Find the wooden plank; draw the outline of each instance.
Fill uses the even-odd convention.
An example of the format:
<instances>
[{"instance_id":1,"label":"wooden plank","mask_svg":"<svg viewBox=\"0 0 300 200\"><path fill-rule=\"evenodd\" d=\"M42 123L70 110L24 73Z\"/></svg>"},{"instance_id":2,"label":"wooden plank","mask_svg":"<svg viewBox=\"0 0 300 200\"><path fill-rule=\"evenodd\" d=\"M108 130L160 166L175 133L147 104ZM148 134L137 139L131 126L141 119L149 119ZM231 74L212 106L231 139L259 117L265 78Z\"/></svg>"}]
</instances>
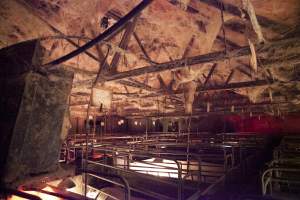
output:
<instances>
[{"instance_id":1,"label":"wooden plank","mask_svg":"<svg viewBox=\"0 0 300 200\"><path fill-rule=\"evenodd\" d=\"M153 64L157 64L155 62L154 63L145 49L138 35L135 31L133 31L133 35L138 44L138 45L140 48L145 57L145 60ZM109 10L107 14L109 16L115 20L118 20L122 18L122 14L114 10Z\"/></svg>"},{"instance_id":2,"label":"wooden plank","mask_svg":"<svg viewBox=\"0 0 300 200\"><path fill-rule=\"evenodd\" d=\"M228 46L232 49L236 49L241 47L241 46L232 41L227 38L226 39L222 36L219 36L219 34L216 38L216 40L222 42L224 44L230 45Z\"/></svg>"},{"instance_id":3,"label":"wooden plank","mask_svg":"<svg viewBox=\"0 0 300 200\"><path fill-rule=\"evenodd\" d=\"M138 45L140 48L146 59L146 61L147 61L153 64L157 64L155 62L154 63L145 49L143 45L136 32L133 32L134 37L138 44Z\"/></svg>"},{"instance_id":4,"label":"wooden plank","mask_svg":"<svg viewBox=\"0 0 300 200\"><path fill-rule=\"evenodd\" d=\"M128 22L128 23L125 30L124 34L119 45L119 48L126 50L130 41L131 37L135 27L137 19L137 17L135 17L132 22ZM122 55L118 52L117 51L113 57L110 67L110 73L116 73L117 71L117 67L119 63L121 56Z\"/></svg>"},{"instance_id":5,"label":"wooden plank","mask_svg":"<svg viewBox=\"0 0 300 200\"><path fill-rule=\"evenodd\" d=\"M188 56L190 52L190 50L191 50L195 40L195 35L193 35L190 40L182 56L182 58L184 58Z\"/></svg>"},{"instance_id":6,"label":"wooden plank","mask_svg":"<svg viewBox=\"0 0 300 200\"><path fill-rule=\"evenodd\" d=\"M127 86L133 87L146 90L149 91L157 91L157 90L151 87L150 86L140 82L136 81L132 82L134 81L120 80L118 81L117 82L117 83Z\"/></svg>"},{"instance_id":7,"label":"wooden plank","mask_svg":"<svg viewBox=\"0 0 300 200\"><path fill-rule=\"evenodd\" d=\"M234 74L235 70L233 68L230 73L225 82L225 85L229 85L228 84L231 80Z\"/></svg>"},{"instance_id":8,"label":"wooden plank","mask_svg":"<svg viewBox=\"0 0 300 200\"><path fill-rule=\"evenodd\" d=\"M138 81L132 78L127 79L130 80L132 82L136 83L136 84L141 86L142 88L141 89L145 88L144 89L146 90L151 91L156 91L158 90L146 84L147 80L146 78L144 82L142 82Z\"/></svg>"},{"instance_id":9,"label":"wooden plank","mask_svg":"<svg viewBox=\"0 0 300 200\"><path fill-rule=\"evenodd\" d=\"M196 92L200 93L204 92L213 91L219 91L230 90L246 88L250 88L264 86L270 86L278 84L283 85L287 85L299 83L300 79L297 79L292 81L286 82L282 82L271 80L261 80L249 81L241 82L229 83L221 85L216 85L208 86L204 88L203 87L199 88L198 88ZM143 96L140 97L142 98L150 98L165 95L161 92L158 92L150 94ZM175 91L171 94L181 94L184 92L181 90L177 90L179 91Z\"/></svg>"},{"instance_id":10,"label":"wooden plank","mask_svg":"<svg viewBox=\"0 0 300 200\"><path fill-rule=\"evenodd\" d=\"M214 63L209 72L209 73L206 78L203 84L203 87L205 87L209 81L216 67L217 67L217 63Z\"/></svg>"},{"instance_id":11,"label":"wooden plank","mask_svg":"<svg viewBox=\"0 0 300 200\"><path fill-rule=\"evenodd\" d=\"M241 67L240 65L239 67L235 67L237 68L235 69L243 74L245 74L247 77L252 78L251 72L249 72Z\"/></svg>"}]
</instances>

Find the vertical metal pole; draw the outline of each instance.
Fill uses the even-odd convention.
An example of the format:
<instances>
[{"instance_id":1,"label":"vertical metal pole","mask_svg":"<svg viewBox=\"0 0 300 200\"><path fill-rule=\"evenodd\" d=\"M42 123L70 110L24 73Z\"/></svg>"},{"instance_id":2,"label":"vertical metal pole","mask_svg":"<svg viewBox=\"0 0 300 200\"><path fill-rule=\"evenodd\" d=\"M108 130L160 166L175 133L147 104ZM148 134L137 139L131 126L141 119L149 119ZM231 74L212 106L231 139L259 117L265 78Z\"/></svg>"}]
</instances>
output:
<instances>
[{"instance_id":1,"label":"vertical metal pole","mask_svg":"<svg viewBox=\"0 0 300 200\"><path fill-rule=\"evenodd\" d=\"M107 123L107 115L105 113L105 120L104 131L104 135L106 135Z\"/></svg>"},{"instance_id":2,"label":"vertical metal pole","mask_svg":"<svg viewBox=\"0 0 300 200\"><path fill-rule=\"evenodd\" d=\"M103 117L101 117L100 126L100 142L102 145L102 136L103 130L101 130L105 127L102 127Z\"/></svg>"},{"instance_id":3,"label":"vertical metal pole","mask_svg":"<svg viewBox=\"0 0 300 200\"><path fill-rule=\"evenodd\" d=\"M191 125L191 121L192 117L190 116L189 120L188 131L188 138L187 149L187 153L186 151L187 155L186 157L187 163L187 173L189 173L190 159L189 160L190 146L190 137Z\"/></svg>"},{"instance_id":4,"label":"vertical metal pole","mask_svg":"<svg viewBox=\"0 0 300 200\"><path fill-rule=\"evenodd\" d=\"M148 118L147 117L145 118L146 124L146 129L145 133L146 137L146 146L145 147L148 152L148 141L147 143L148 139Z\"/></svg>"},{"instance_id":5,"label":"vertical metal pole","mask_svg":"<svg viewBox=\"0 0 300 200\"><path fill-rule=\"evenodd\" d=\"M178 170L178 200L181 200L182 198L182 170L181 163L179 163L176 159L175 162L177 164Z\"/></svg>"},{"instance_id":6,"label":"vertical metal pole","mask_svg":"<svg viewBox=\"0 0 300 200\"><path fill-rule=\"evenodd\" d=\"M76 128L75 137L76 139L76 134L78 134L79 130L79 118L77 116L76 121Z\"/></svg>"},{"instance_id":7,"label":"vertical metal pole","mask_svg":"<svg viewBox=\"0 0 300 200\"><path fill-rule=\"evenodd\" d=\"M91 152L92 156L94 152L93 146L94 148L94 143L96 132L96 118L97 117L93 116L93 124L92 135L91 148Z\"/></svg>"},{"instance_id":8,"label":"vertical metal pole","mask_svg":"<svg viewBox=\"0 0 300 200\"><path fill-rule=\"evenodd\" d=\"M110 121L109 119L110 125L110 133L112 136L112 129L113 119L112 115L108 116L110 117Z\"/></svg>"},{"instance_id":9,"label":"vertical metal pole","mask_svg":"<svg viewBox=\"0 0 300 200\"><path fill-rule=\"evenodd\" d=\"M149 119L145 118L146 122L146 140L148 140L148 120Z\"/></svg>"},{"instance_id":10,"label":"vertical metal pole","mask_svg":"<svg viewBox=\"0 0 300 200\"><path fill-rule=\"evenodd\" d=\"M85 177L84 175L85 179L84 181L85 187L84 186L85 199L87 196L87 172L86 174L87 168L88 152L88 141L89 125L89 120L87 116L86 123L86 128L85 141L86 145L85 148L86 146L85 151L85 160L84 165L85 175L84 173Z\"/></svg>"},{"instance_id":11,"label":"vertical metal pole","mask_svg":"<svg viewBox=\"0 0 300 200\"><path fill-rule=\"evenodd\" d=\"M79 132L79 119L77 116L76 121L76 131L74 137L74 144L76 144L76 137Z\"/></svg>"}]
</instances>

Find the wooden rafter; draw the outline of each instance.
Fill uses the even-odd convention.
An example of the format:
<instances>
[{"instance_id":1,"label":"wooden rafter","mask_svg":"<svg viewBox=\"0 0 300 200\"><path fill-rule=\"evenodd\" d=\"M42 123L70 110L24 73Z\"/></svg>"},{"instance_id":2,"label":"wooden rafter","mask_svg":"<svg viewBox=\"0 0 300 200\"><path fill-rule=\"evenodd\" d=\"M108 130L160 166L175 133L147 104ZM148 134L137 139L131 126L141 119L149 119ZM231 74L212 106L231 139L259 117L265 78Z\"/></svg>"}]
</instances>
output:
<instances>
[{"instance_id":1,"label":"wooden rafter","mask_svg":"<svg viewBox=\"0 0 300 200\"><path fill-rule=\"evenodd\" d=\"M216 63L214 63L209 72L208 75L207 75L205 80L203 84L203 87L206 87L207 84L210 80L212 76L212 75L216 68L218 64Z\"/></svg>"},{"instance_id":2,"label":"wooden rafter","mask_svg":"<svg viewBox=\"0 0 300 200\"><path fill-rule=\"evenodd\" d=\"M146 84L140 82L133 79L129 80L131 81L125 80L121 80L117 81L118 83L123 85L137 88L142 89L153 92L154 91L158 91L154 88L153 88L150 86Z\"/></svg>"},{"instance_id":3,"label":"wooden rafter","mask_svg":"<svg viewBox=\"0 0 300 200\"><path fill-rule=\"evenodd\" d=\"M230 49L236 49L241 47L241 46L232 41L227 38L225 38L222 36L218 35L216 38L217 41L220 41L225 44L229 46L230 47L232 48Z\"/></svg>"},{"instance_id":4,"label":"wooden rafter","mask_svg":"<svg viewBox=\"0 0 300 200\"><path fill-rule=\"evenodd\" d=\"M145 60L153 64L156 63L152 61L152 60L145 49L137 33L133 30L133 35L137 43L145 57ZM109 10L107 13L107 15L115 20L119 20L123 17L122 16L119 12L117 12L114 10Z\"/></svg>"},{"instance_id":5,"label":"wooden rafter","mask_svg":"<svg viewBox=\"0 0 300 200\"><path fill-rule=\"evenodd\" d=\"M235 72L235 71L236 70L232 69L225 82L225 85L229 85L228 84L232 79Z\"/></svg>"},{"instance_id":6,"label":"wooden rafter","mask_svg":"<svg viewBox=\"0 0 300 200\"><path fill-rule=\"evenodd\" d=\"M299 80L295 80L287 82L281 82L273 80L258 80L241 82L227 83L228 84L224 83L223 85L214 85L198 88L196 92L200 93L204 92L213 91L219 91L230 90L247 88L251 88L265 86L272 86L277 84L284 85L288 85L294 83L298 83L300 80L299 78ZM158 92L154 93L142 96L140 97L143 98L154 97L164 95L162 92ZM173 94L181 94L184 92L181 90L176 90L178 91L174 91Z\"/></svg>"},{"instance_id":7,"label":"wooden rafter","mask_svg":"<svg viewBox=\"0 0 300 200\"><path fill-rule=\"evenodd\" d=\"M226 54L223 51L210 53L186 58L157 64L139 68L128 71L122 72L110 76L102 77L107 81L112 81L142 75L147 73L162 72L162 71L178 69L188 66L213 62L218 62L223 61L229 58L233 59L250 55L251 53L249 46L245 46L231 51ZM257 55L264 53L279 50L283 50L292 47L296 49L300 47L300 42L299 38L293 38L289 39L286 39L273 42L269 44L261 44L256 47L257 51ZM261 62L258 64L267 65L265 64L271 65L277 62L281 62L281 60L277 60L271 61L266 60L265 62ZM300 57L294 58L293 62L299 63ZM204 65L200 65L200 67Z\"/></svg>"},{"instance_id":8,"label":"wooden rafter","mask_svg":"<svg viewBox=\"0 0 300 200\"><path fill-rule=\"evenodd\" d=\"M140 39L139 38L139 37L136 32L133 32L133 35L138 44L138 46L139 46L141 50L148 62L155 64L154 60L153 62L152 60L147 52L144 47Z\"/></svg>"},{"instance_id":9,"label":"wooden rafter","mask_svg":"<svg viewBox=\"0 0 300 200\"><path fill-rule=\"evenodd\" d=\"M206 108L198 108L194 109L193 114L184 114L184 109L175 111L177 112L165 113L158 113L154 111L152 113L151 111L146 113L144 112L140 112L132 113L126 117L142 117L146 115L148 117L156 117L154 118L161 117L197 117L213 115L223 115L221 116L228 114L230 115L235 114L242 114L244 115L251 112L254 116L255 115L263 114L269 111L269 107L267 106L280 106L286 108L290 105L289 102L281 102L275 103L277 102L273 103L269 103L253 104L248 104L240 105L235 107L235 111L233 112L230 110L231 106L223 107L214 107L213 106L212 111L208 112L207 113Z\"/></svg>"},{"instance_id":10,"label":"wooden rafter","mask_svg":"<svg viewBox=\"0 0 300 200\"><path fill-rule=\"evenodd\" d=\"M251 72L248 71L241 66L237 67L236 66L236 70L240 72L250 78L252 78Z\"/></svg>"},{"instance_id":11,"label":"wooden rafter","mask_svg":"<svg viewBox=\"0 0 300 200\"><path fill-rule=\"evenodd\" d=\"M138 17L135 17L132 22L128 22L128 24L126 26L124 34L119 44L119 48L126 50L128 46L130 40L135 27L136 23ZM119 63L121 56L120 52L116 52L111 62L110 69L110 73L116 73L117 71L117 67Z\"/></svg>"},{"instance_id":12,"label":"wooden rafter","mask_svg":"<svg viewBox=\"0 0 300 200\"><path fill-rule=\"evenodd\" d=\"M157 74L157 79L159 80L160 86L161 88L167 92L170 92L169 88L168 88L160 74Z\"/></svg>"}]
</instances>

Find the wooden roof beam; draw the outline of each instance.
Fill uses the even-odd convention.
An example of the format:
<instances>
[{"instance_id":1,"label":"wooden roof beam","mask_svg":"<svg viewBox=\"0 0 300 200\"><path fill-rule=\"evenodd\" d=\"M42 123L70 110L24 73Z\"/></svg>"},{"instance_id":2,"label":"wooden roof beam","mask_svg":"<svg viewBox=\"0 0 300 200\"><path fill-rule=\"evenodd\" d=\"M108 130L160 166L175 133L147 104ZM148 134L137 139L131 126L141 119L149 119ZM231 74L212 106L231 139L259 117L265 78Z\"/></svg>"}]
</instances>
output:
<instances>
[{"instance_id":1,"label":"wooden roof beam","mask_svg":"<svg viewBox=\"0 0 300 200\"><path fill-rule=\"evenodd\" d=\"M222 85L215 85L203 87L199 87L196 92L201 93L201 92L216 91L232 90L237 89L250 88L264 86L270 86L278 84L283 85L294 83L298 83L300 80L300 79L296 80L295 80L287 82L282 82L271 80L259 80L240 82L229 83ZM158 93L154 93L143 96L140 97L142 98L150 98L154 97L161 96L164 94L159 92ZM182 89L177 91L174 91L173 94L179 94L183 93Z\"/></svg>"},{"instance_id":2,"label":"wooden roof beam","mask_svg":"<svg viewBox=\"0 0 300 200\"><path fill-rule=\"evenodd\" d=\"M225 38L222 36L218 35L216 38L216 40L221 42L223 44L227 43L225 44L227 45L232 49L236 49L241 47L240 45L232 41L227 38Z\"/></svg>"},{"instance_id":3,"label":"wooden roof beam","mask_svg":"<svg viewBox=\"0 0 300 200\"><path fill-rule=\"evenodd\" d=\"M232 79L235 71L236 70L232 69L225 82L225 85L229 85L228 84Z\"/></svg>"},{"instance_id":4,"label":"wooden roof beam","mask_svg":"<svg viewBox=\"0 0 300 200\"><path fill-rule=\"evenodd\" d=\"M127 23L126 28L119 45L119 48L126 50L130 41L131 37L135 27L136 23L138 17L135 17L132 22L128 22L128 25ZM117 71L117 67L119 63L121 56L122 55L118 52L116 52L111 62L110 69L110 73L116 73Z\"/></svg>"},{"instance_id":5,"label":"wooden roof beam","mask_svg":"<svg viewBox=\"0 0 300 200\"><path fill-rule=\"evenodd\" d=\"M144 47L137 33L133 30L133 35L135 39L137 42L137 43L145 57L145 60L151 63L156 64L153 60L152 62L152 60L147 52ZM114 10L110 10L107 12L107 16L108 16L114 19L115 20L120 20L122 18L122 14Z\"/></svg>"},{"instance_id":6,"label":"wooden roof beam","mask_svg":"<svg viewBox=\"0 0 300 200\"><path fill-rule=\"evenodd\" d=\"M203 87L205 87L209 81L218 64L216 63L214 63L209 72L203 84Z\"/></svg>"},{"instance_id":7,"label":"wooden roof beam","mask_svg":"<svg viewBox=\"0 0 300 200\"><path fill-rule=\"evenodd\" d=\"M251 54L249 46L245 46L231 51L226 54L224 51L215 52L191 57L184 58L162 63L157 64L144 67L137 68L132 70L122 72L108 76L103 77L104 81L112 81L142 75L148 73L155 73L164 71L169 70L174 70L194 65L214 62L218 62L223 61L230 58L230 59L248 56ZM281 51L290 47L295 48L300 48L300 42L299 38L293 38L289 39L285 39L276 41L266 44L261 44L256 46L257 52L257 56L263 53L270 52L279 50ZM293 62L299 63L300 58L296 58ZM272 65L272 62L267 64ZM265 67L265 63L263 63ZM200 67L204 65L200 65Z\"/></svg>"},{"instance_id":8,"label":"wooden roof beam","mask_svg":"<svg viewBox=\"0 0 300 200\"><path fill-rule=\"evenodd\" d=\"M150 86L146 84L140 82L133 79L129 80L131 81L124 80L120 80L116 82L118 83L126 86L134 87L137 88L142 89L153 92L153 91L157 91L157 89L153 88Z\"/></svg>"},{"instance_id":9,"label":"wooden roof beam","mask_svg":"<svg viewBox=\"0 0 300 200\"><path fill-rule=\"evenodd\" d=\"M242 66L238 66L240 67L236 67L236 70L240 72L250 78L252 78L251 72L249 72L245 69L242 68Z\"/></svg>"}]
</instances>

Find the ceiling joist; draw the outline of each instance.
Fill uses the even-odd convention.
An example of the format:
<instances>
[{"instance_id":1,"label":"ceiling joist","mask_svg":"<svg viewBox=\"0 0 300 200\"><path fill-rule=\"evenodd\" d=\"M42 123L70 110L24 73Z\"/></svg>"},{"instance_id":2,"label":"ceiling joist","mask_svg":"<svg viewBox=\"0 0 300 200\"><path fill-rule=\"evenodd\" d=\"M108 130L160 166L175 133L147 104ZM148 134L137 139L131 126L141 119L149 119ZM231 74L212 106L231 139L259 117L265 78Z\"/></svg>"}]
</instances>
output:
<instances>
[{"instance_id":1,"label":"ceiling joist","mask_svg":"<svg viewBox=\"0 0 300 200\"><path fill-rule=\"evenodd\" d=\"M240 57L249 56L251 53L249 46L245 46L231 51L230 50L227 54L223 51L205 54L171 61L148 66L135 69L128 71L121 72L113 75L103 77L104 81L113 81L131 77L138 76L148 73L155 73L164 71L169 70L174 70L194 65L223 61L227 59L239 58ZM298 49L300 46L300 42L299 38L292 38L286 39L276 41L266 44L260 44L256 46L257 53L258 57L261 54L271 52L282 51L286 50L290 48ZM298 58L294 59L293 62L298 63L300 60L299 56ZM272 65L272 62L266 61L267 65ZM293 51L288 51L287 53L293 53ZM284 58L281 59L286 61ZM199 65L200 67L204 65Z\"/></svg>"}]
</instances>

